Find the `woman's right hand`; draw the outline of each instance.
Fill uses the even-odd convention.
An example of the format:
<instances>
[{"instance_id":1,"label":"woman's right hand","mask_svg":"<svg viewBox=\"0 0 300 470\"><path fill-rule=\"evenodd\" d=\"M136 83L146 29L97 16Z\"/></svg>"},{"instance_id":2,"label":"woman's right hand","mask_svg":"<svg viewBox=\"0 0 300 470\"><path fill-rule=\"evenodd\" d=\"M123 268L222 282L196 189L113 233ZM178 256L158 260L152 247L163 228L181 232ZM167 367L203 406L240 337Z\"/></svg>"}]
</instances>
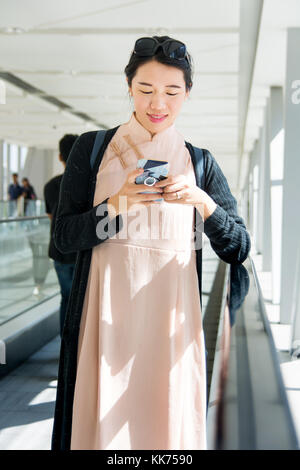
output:
<instances>
[{"instance_id":1,"label":"woman's right hand","mask_svg":"<svg viewBox=\"0 0 300 470\"><path fill-rule=\"evenodd\" d=\"M137 169L128 174L127 179L124 184L119 191L119 192L109 198L107 202L108 206L111 205L113 206L116 212L114 216L122 213L129 212L131 207L137 204L141 204L147 206L153 203L157 199L159 199L159 193L163 193L163 189L155 186L155 185L150 187L146 185L142 184L136 184L135 181L136 177L142 174L145 171L142 169ZM150 190L155 190L157 194L141 194L141 192ZM125 200L124 195L126 198Z\"/></svg>"}]
</instances>

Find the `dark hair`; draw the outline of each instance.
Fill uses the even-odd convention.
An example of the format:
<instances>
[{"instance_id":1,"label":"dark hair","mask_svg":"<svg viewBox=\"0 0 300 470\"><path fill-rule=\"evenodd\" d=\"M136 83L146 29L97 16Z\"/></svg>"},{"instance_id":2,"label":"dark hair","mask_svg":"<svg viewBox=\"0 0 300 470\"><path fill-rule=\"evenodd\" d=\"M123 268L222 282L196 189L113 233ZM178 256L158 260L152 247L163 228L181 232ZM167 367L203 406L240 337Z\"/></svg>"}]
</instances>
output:
<instances>
[{"instance_id":1,"label":"dark hair","mask_svg":"<svg viewBox=\"0 0 300 470\"><path fill-rule=\"evenodd\" d=\"M73 145L78 136L79 135L67 134L60 139L59 144L59 151L62 158L64 162L67 162L67 160Z\"/></svg>"},{"instance_id":2,"label":"dark hair","mask_svg":"<svg viewBox=\"0 0 300 470\"><path fill-rule=\"evenodd\" d=\"M138 67L146 63L154 60L158 62L163 64L172 66L177 68L183 71L186 88L187 92L191 89L193 84L192 79L193 72L192 67L192 60L191 56L187 53L188 58L190 63L186 60L178 60L174 58L170 58L165 56L161 47L159 47L154 56L148 57L144 57L136 55L133 51L130 57L129 62L125 68L124 71L128 80L129 87L131 88L132 80L136 74ZM175 39L168 36L151 36L161 43L168 39Z\"/></svg>"},{"instance_id":3,"label":"dark hair","mask_svg":"<svg viewBox=\"0 0 300 470\"><path fill-rule=\"evenodd\" d=\"M18 177L18 173L12 173L12 176L14 176Z\"/></svg>"},{"instance_id":4,"label":"dark hair","mask_svg":"<svg viewBox=\"0 0 300 470\"><path fill-rule=\"evenodd\" d=\"M23 181L27 181L29 184L29 181L27 177L23 177L22 180Z\"/></svg>"}]
</instances>

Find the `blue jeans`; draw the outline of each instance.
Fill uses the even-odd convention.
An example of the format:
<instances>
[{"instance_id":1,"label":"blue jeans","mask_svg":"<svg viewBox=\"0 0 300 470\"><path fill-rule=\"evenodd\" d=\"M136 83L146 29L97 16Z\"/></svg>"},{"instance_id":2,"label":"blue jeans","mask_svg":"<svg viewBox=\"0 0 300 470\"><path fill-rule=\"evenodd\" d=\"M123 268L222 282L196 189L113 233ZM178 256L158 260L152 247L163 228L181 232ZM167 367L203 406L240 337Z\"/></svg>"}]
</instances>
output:
<instances>
[{"instance_id":1,"label":"blue jeans","mask_svg":"<svg viewBox=\"0 0 300 470\"><path fill-rule=\"evenodd\" d=\"M60 317L60 336L62 337L63 328L67 309L68 302L71 290L73 277L74 273L75 264L65 264L54 260L54 265L57 275L61 290L61 294Z\"/></svg>"}]
</instances>

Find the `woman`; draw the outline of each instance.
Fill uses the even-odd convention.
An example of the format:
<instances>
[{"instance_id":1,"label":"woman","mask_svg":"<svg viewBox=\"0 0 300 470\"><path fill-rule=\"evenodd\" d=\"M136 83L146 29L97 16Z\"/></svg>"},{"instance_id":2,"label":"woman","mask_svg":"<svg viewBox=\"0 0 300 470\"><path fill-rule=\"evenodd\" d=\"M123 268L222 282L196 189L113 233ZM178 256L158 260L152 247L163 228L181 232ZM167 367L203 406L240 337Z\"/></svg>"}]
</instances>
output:
<instances>
[{"instance_id":1,"label":"woman","mask_svg":"<svg viewBox=\"0 0 300 470\"><path fill-rule=\"evenodd\" d=\"M230 192L226 179L211 154L205 150L205 191L196 184L198 173L194 168L190 153L181 134L176 129L174 123L192 87L191 59L184 44L170 38L156 37L137 40L125 72L135 109L129 122L108 131L92 172L90 168L90 157L97 132L89 132L80 136L72 149L62 181L55 233L56 247L63 252L78 251L74 280L62 339L52 449L206 449L206 369L199 286L199 270L192 241L196 211L201 212L205 230L216 253L226 262L239 264L246 260L250 247L250 240L243 221L237 214L236 201ZM161 160L169 162L169 177L154 184L155 193L149 193L149 186L134 183L141 171L136 169L138 158Z\"/></svg>"},{"instance_id":2,"label":"woman","mask_svg":"<svg viewBox=\"0 0 300 470\"><path fill-rule=\"evenodd\" d=\"M29 178L23 177L22 180L23 188L22 186L23 191L24 203L24 214L27 216L34 215L35 210L35 202L37 198L35 191L33 187L30 183L28 179Z\"/></svg>"}]
</instances>

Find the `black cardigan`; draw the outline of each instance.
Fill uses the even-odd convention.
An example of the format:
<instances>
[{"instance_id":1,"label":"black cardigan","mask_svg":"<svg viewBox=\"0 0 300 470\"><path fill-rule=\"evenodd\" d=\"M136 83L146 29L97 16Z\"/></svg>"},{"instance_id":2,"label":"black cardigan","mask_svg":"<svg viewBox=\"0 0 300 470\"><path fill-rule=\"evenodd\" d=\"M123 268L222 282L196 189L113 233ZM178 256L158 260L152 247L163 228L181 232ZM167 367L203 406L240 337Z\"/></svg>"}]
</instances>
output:
<instances>
[{"instance_id":1,"label":"black cardigan","mask_svg":"<svg viewBox=\"0 0 300 470\"><path fill-rule=\"evenodd\" d=\"M54 240L57 247L63 254L78 251L72 288L67 310L61 345L55 413L52 440L52 450L70 450L73 402L77 364L77 349L81 315L89 272L92 251L93 247L105 241L97 237L96 226L100 220L108 215L107 204L108 198L97 206L93 207L93 203L96 179L100 158L117 128L108 131L95 163L93 172L90 168L90 157L97 131L88 132L81 135L74 144L69 157L61 184L59 202L54 232ZM205 190L217 204L217 208L206 220L204 224L204 231L209 238L212 247L219 257L227 263L240 264L246 259L250 250L250 238L242 218L238 215L236 200L231 193L227 181L215 159L208 150L204 149L205 161L204 171L205 175ZM122 215L118 215L111 223L109 230L111 236L123 227ZM202 250L197 250L197 270L201 298L201 280ZM96 215L98 206L102 206L101 216Z\"/></svg>"},{"instance_id":2,"label":"black cardigan","mask_svg":"<svg viewBox=\"0 0 300 470\"><path fill-rule=\"evenodd\" d=\"M96 215L98 206L103 205L103 217L107 216L107 199L97 206L89 209L89 202L94 193L90 180L90 155L93 147L96 131L83 133L76 141L69 157L61 186L59 207L57 214L55 233L55 244L62 253L67 253L89 249L105 241L99 239L96 234L96 225L102 218ZM237 213L237 202L231 193L227 180L215 159L208 150L203 149L205 156L205 190L215 202L217 206L213 214L208 217L204 224L204 231L210 240L211 246L218 256L224 261L231 264L242 263L246 258L250 249L250 238L243 220ZM122 215L117 215L117 233L122 227ZM103 146L103 151L110 139L108 135ZM95 183L95 174L98 169L97 163L94 169L93 178Z\"/></svg>"}]
</instances>

